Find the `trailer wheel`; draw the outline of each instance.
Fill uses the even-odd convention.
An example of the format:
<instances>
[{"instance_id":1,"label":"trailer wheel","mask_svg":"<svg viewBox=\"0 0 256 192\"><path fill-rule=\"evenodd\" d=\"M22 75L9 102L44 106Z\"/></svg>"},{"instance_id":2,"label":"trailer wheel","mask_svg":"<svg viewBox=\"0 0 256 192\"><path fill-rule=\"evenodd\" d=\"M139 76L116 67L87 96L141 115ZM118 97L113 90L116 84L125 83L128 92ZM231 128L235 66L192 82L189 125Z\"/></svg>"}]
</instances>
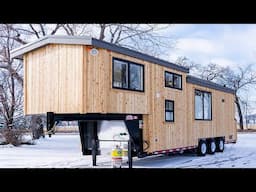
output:
<instances>
[{"instance_id":1,"label":"trailer wheel","mask_svg":"<svg viewBox=\"0 0 256 192\"><path fill-rule=\"evenodd\" d=\"M207 149L209 154L214 154L216 150L216 146L215 139L210 139L208 142L208 144Z\"/></svg>"},{"instance_id":2,"label":"trailer wheel","mask_svg":"<svg viewBox=\"0 0 256 192\"><path fill-rule=\"evenodd\" d=\"M225 143L223 138L218 138L220 139L217 139L216 145L217 143L216 150L218 152L223 152L224 151L224 147Z\"/></svg>"},{"instance_id":3,"label":"trailer wheel","mask_svg":"<svg viewBox=\"0 0 256 192\"><path fill-rule=\"evenodd\" d=\"M207 147L206 142L205 140L200 140L199 143L197 151L198 151L198 155L201 156L205 156L207 151Z\"/></svg>"}]
</instances>

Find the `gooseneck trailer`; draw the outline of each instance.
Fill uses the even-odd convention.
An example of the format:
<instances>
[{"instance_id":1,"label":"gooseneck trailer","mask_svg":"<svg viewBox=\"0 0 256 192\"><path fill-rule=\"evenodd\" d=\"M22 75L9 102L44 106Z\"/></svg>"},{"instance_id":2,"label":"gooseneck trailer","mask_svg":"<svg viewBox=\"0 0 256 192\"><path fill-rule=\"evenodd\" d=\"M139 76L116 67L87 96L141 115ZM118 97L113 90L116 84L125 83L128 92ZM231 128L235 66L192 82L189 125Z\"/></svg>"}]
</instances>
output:
<instances>
[{"instance_id":1,"label":"gooseneck trailer","mask_svg":"<svg viewBox=\"0 0 256 192\"><path fill-rule=\"evenodd\" d=\"M92 154L97 155L98 129L99 122L103 120L123 120L129 133L133 155L140 157L154 154L169 153L191 149L197 149L199 155L213 154L217 151L223 152L225 143L236 142L237 138L235 116L234 90L187 74L190 69L139 52L89 37L61 36L47 36L41 39L18 48L11 52L12 58L23 60L24 68L24 109L26 115L39 114L47 114L47 129L51 130L57 121L78 121L82 147L82 154L87 155Z\"/></svg>"}]
</instances>

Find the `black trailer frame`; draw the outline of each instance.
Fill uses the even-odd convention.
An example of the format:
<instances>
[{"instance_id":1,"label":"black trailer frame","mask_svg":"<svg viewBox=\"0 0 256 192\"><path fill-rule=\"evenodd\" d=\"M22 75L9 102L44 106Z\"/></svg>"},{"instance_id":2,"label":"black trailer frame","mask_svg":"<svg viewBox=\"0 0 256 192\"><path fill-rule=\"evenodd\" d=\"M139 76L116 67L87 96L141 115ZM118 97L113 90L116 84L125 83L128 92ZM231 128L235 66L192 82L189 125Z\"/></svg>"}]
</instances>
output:
<instances>
[{"instance_id":1,"label":"black trailer frame","mask_svg":"<svg viewBox=\"0 0 256 192\"><path fill-rule=\"evenodd\" d=\"M53 128L56 122L63 121L78 121L80 137L82 148L81 146L83 155L92 155L93 166L96 166L96 157L99 153L98 149L99 145L99 141L97 133L97 121L102 120L123 120L127 128L129 134L128 149L128 160L129 168L132 168L132 158L135 154L139 157L145 157L146 153L143 150L143 138L142 127L139 126L143 118L142 114L116 114L110 113L106 114L96 113L89 113L85 114L75 113L61 113L47 112L47 131L49 132L49 136L51 135L51 131ZM92 131L91 138L88 139L88 134L85 132L90 130ZM89 149L89 145L91 145L91 152ZM92 124L89 127L89 121ZM90 140L90 143L87 141Z\"/></svg>"}]
</instances>

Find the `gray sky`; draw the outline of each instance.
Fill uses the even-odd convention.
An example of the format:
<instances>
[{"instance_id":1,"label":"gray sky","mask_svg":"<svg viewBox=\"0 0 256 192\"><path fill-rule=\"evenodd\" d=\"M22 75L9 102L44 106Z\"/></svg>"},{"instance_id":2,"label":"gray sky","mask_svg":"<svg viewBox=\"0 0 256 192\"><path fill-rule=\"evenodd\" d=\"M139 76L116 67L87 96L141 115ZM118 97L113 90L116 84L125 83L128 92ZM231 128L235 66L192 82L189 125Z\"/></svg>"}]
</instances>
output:
<instances>
[{"instance_id":1,"label":"gray sky","mask_svg":"<svg viewBox=\"0 0 256 192\"><path fill-rule=\"evenodd\" d=\"M185 56L196 63L206 65L212 62L222 66L229 66L234 69L235 69L239 66L243 67L249 64L256 64L256 24L176 24L167 31L166 30L166 34L173 36L177 41L176 48L170 51L168 60L175 62L178 56ZM244 91L242 95L243 99L247 98L250 102L252 107L255 108L252 112L256 113L256 107L254 107L256 103L256 85L255 88L253 87Z\"/></svg>"},{"instance_id":2,"label":"gray sky","mask_svg":"<svg viewBox=\"0 0 256 192\"><path fill-rule=\"evenodd\" d=\"M214 62L220 65L225 66L229 66L234 67L240 65L245 65L255 63L256 57L256 24L176 24L171 28L169 29L168 33L173 35L177 40L176 49L170 53L170 60L173 60L179 56L185 55L194 61L202 64L206 64L210 62Z\"/></svg>"}]
</instances>

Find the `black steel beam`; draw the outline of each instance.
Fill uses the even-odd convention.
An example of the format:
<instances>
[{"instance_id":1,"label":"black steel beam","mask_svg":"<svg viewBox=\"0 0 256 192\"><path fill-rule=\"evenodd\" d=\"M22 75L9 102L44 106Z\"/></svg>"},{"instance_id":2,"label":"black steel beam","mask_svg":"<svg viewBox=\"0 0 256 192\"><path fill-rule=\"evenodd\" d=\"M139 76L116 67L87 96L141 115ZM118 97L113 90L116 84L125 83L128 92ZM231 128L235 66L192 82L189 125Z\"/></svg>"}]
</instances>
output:
<instances>
[{"instance_id":1,"label":"black steel beam","mask_svg":"<svg viewBox=\"0 0 256 192\"><path fill-rule=\"evenodd\" d=\"M83 155L86 155L85 149L86 151L85 144L85 135L84 137L85 132L84 134L85 130L84 125L80 122L78 122L79 127L79 131L81 144L82 151Z\"/></svg>"},{"instance_id":2,"label":"black steel beam","mask_svg":"<svg viewBox=\"0 0 256 192\"><path fill-rule=\"evenodd\" d=\"M80 138L81 142L82 150L83 155L91 155L92 153L92 151L90 147L91 146L91 142L92 138L90 136L90 131L91 131L89 127L88 128L88 124L89 122L84 121L80 121L78 122L79 128Z\"/></svg>"},{"instance_id":3,"label":"black steel beam","mask_svg":"<svg viewBox=\"0 0 256 192\"><path fill-rule=\"evenodd\" d=\"M96 166L96 160L97 152L96 141L93 137L92 142L92 156L93 166Z\"/></svg>"},{"instance_id":4,"label":"black steel beam","mask_svg":"<svg viewBox=\"0 0 256 192\"><path fill-rule=\"evenodd\" d=\"M143 153L143 136L142 129L139 128L139 120L137 119L133 120L126 120L124 121L128 131L131 139L132 139L132 143L134 146L136 150L136 155L138 156Z\"/></svg>"},{"instance_id":5,"label":"black steel beam","mask_svg":"<svg viewBox=\"0 0 256 192\"><path fill-rule=\"evenodd\" d=\"M54 117L55 114L52 112L47 112L47 131L48 131L52 128L53 128L55 122Z\"/></svg>"},{"instance_id":6,"label":"black steel beam","mask_svg":"<svg viewBox=\"0 0 256 192\"><path fill-rule=\"evenodd\" d=\"M132 168L132 143L131 139L129 139L128 144L128 162L129 168Z\"/></svg>"},{"instance_id":7,"label":"black steel beam","mask_svg":"<svg viewBox=\"0 0 256 192\"><path fill-rule=\"evenodd\" d=\"M47 129L48 131L52 129L56 121L75 121L90 120L94 121L101 120L125 120L127 116L132 114L115 114L111 113L106 114L96 113L89 113L85 114L75 113L59 113L47 112ZM138 116L136 117L140 120L142 120L142 115L140 114L133 114L131 115L134 116Z\"/></svg>"},{"instance_id":8,"label":"black steel beam","mask_svg":"<svg viewBox=\"0 0 256 192\"><path fill-rule=\"evenodd\" d=\"M54 117L55 121L69 121L86 120L125 120L126 116L131 114L108 114L92 113L82 114L76 113L64 114L58 113L54 113ZM140 114L133 114L133 116L137 116L139 118L137 119L142 119L142 115Z\"/></svg>"},{"instance_id":9,"label":"black steel beam","mask_svg":"<svg viewBox=\"0 0 256 192\"><path fill-rule=\"evenodd\" d=\"M92 154L93 166L96 166L96 158L98 153L97 149L98 151L98 142L97 127L97 121L96 121L94 122L93 122L92 137Z\"/></svg>"}]
</instances>

